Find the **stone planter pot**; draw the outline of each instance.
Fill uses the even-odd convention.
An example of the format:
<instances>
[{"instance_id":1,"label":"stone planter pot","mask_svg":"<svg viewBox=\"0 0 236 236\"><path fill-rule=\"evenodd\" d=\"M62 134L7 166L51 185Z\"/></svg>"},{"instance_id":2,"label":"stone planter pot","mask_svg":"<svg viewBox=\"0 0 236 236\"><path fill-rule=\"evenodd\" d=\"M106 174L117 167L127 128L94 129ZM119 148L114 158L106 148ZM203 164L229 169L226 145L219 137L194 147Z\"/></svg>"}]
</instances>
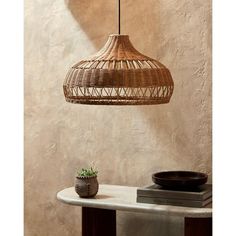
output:
<instances>
[{"instance_id":1,"label":"stone planter pot","mask_svg":"<svg viewBox=\"0 0 236 236\"><path fill-rule=\"evenodd\" d=\"M93 197L97 194L99 185L98 183L97 176L85 177L79 177L77 176L75 180L75 190L78 195L82 198L88 198Z\"/></svg>"}]
</instances>

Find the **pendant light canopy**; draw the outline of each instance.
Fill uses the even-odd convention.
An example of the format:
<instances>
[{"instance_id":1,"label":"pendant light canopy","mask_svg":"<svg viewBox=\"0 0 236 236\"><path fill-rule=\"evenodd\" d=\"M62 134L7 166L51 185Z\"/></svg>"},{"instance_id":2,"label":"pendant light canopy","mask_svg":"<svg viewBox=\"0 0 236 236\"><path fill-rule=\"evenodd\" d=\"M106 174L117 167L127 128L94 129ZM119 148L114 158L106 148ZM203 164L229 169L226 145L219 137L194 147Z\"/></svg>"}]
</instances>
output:
<instances>
[{"instance_id":1,"label":"pendant light canopy","mask_svg":"<svg viewBox=\"0 0 236 236\"><path fill-rule=\"evenodd\" d=\"M65 79L63 87L65 97L67 102L82 104L113 105L142 105L161 104L169 102L174 88L173 80L169 71L165 66L156 60L143 55L134 48L129 39L128 35L118 35L110 35L106 44L98 53L85 60L83 60L73 66L69 71ZM120 11L118 11L119 19L119 33L120 31Z\"/></svg>"}]
</instances>

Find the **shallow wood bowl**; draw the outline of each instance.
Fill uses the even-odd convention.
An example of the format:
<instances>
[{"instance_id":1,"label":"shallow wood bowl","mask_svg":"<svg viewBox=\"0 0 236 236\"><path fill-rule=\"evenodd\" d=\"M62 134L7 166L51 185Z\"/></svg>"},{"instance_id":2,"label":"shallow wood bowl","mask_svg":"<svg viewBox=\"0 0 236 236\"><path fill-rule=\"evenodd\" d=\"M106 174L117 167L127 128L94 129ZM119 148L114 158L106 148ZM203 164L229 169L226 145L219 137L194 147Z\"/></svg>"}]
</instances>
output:
<instances>
[{"instance_id":1,"label":"shallow wood bowl","mask_svg":"<svg viewBox=\"0 0 236 236\"><path fill-rule=\"evenodd\" d=\"M207 174L199 172L187 171L167 171L163 172L158 172L153 174L152 177L153 182L165 188L170 189L192 189L204 184L207 182L208 176Z\"/></svg>"}]
</instances>

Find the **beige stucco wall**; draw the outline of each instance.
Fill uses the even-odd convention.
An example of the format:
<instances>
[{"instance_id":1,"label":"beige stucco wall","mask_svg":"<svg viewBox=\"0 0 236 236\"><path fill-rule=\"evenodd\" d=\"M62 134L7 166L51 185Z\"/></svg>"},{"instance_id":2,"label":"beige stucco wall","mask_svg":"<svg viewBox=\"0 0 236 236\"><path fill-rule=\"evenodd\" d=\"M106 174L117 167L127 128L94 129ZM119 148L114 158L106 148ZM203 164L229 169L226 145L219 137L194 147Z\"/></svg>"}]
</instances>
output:
<instances>
[{"instance_id":1,"label":"beige stucco wall","mask_svg":"<svg viewBox=\"0 0 236 236\"><path fill-rule=\"evenodd\" d=\"M140 186L151 183L151 173L163 170L185 169L206 172L211 175L211 0L206 0L150 0L140 1L122 0L122 33L127 33L136 48L145 54L158 59L170 69L175 83L174 94L169 104L157 106L131 106L127 107L74 105L65 102L62 89L62 85L66 72L72 64L94 52L102 46L110 33L116 33L116 1L100 0L25 0L25 236L80 236L81 228L80 222L81 218L80 208L64 205L56 200L56 192L73 184L75 168L89 166L94 162L99 171L99 183ZM144 214L118 213L118 235L127 236L140 235L150 236L159 231L159 236L181 236L183 231L183 220L178 218L165 218Z\"/></svg>"}]
</instances>

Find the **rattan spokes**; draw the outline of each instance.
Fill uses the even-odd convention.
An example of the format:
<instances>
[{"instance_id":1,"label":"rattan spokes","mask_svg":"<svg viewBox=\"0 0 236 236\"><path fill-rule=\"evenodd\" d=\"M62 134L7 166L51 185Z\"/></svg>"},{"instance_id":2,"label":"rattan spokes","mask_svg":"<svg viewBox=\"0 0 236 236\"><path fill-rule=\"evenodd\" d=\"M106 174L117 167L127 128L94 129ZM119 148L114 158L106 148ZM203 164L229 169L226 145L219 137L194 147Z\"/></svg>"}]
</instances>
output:
<instances>
[{"instance_id":1,"label":"rattan spokes","mask_svg":"<svg viewBox=\"0 0 236 236\"><path fill-rule=\"evenodd\" d=\"M83 104L114 105L142 105L161 104L169 102L174 88L174 84L170 72L164 65L157 61L142 54L135 49L129 40L128 35L110 35L108 40L104 47L96 54L90 58L82 61L74 65L69 71L65 79L63 87L65 97L67 102Z\"/></svg>"}]
</instances>

